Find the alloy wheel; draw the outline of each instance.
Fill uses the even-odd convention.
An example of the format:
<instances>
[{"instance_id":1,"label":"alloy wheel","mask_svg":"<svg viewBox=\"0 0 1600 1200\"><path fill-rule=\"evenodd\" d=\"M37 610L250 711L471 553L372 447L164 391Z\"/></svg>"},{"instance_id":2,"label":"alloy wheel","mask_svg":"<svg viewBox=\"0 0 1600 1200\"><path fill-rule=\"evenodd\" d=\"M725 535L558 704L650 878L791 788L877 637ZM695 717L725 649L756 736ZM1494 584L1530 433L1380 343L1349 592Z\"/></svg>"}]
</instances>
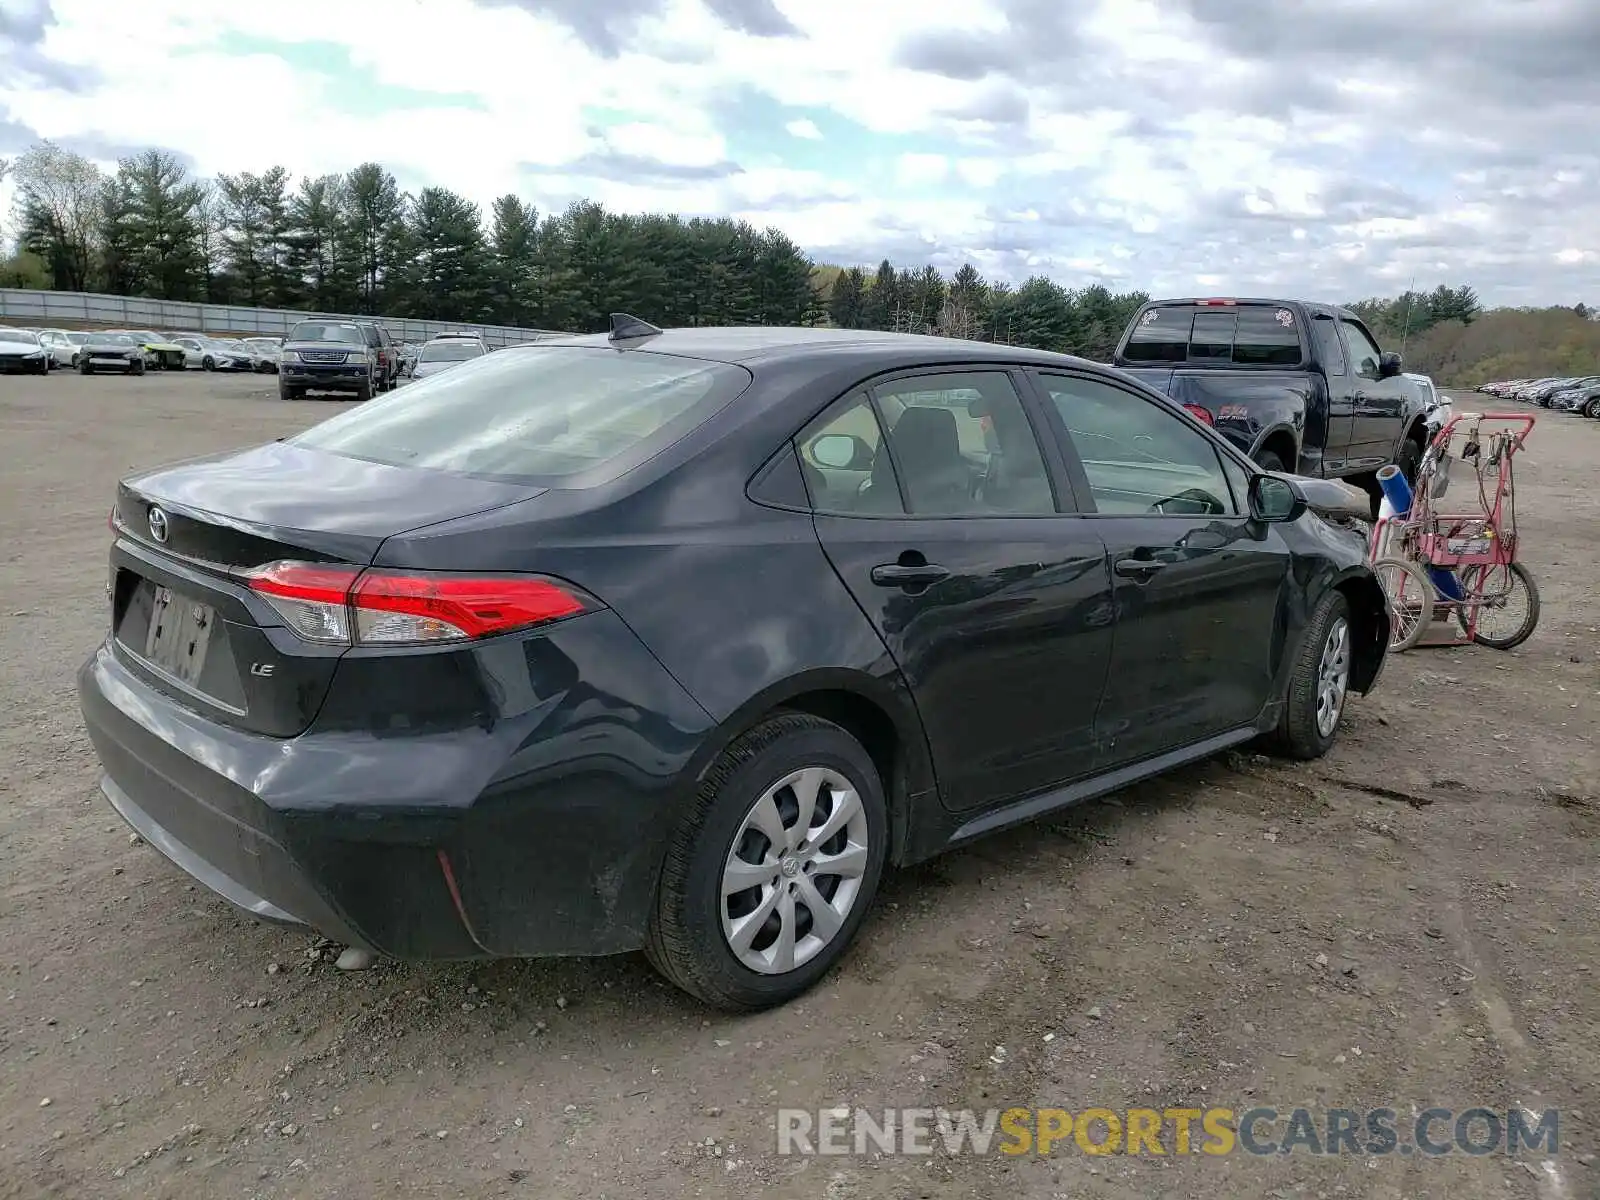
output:
<instances>
[{"instance_id":1,"label":"alloy wheel","mask_svg":"<svg viewBox=\"0 0 1600 1200\"><path fill-rule=\"evenodd\" d=\"M869 862L869 828L861 797L842 773L826 767L808 767L792 772L764 791L742 820L724 865L719 899L724 937L740 964L763 975L783 974L803 965L824 949L841 930L857 901Z\"/></svg>"},{"instance_id":2,"label":"alloy wheel","mask_svg":"<svg viewBox=\"0 0 1600 1200\"><path fill-rule=\"evenodd\" d=\"M1323 738L1331 736L1339 723L1347 693L1350 669L1350 629L1347 621L1341 617L1333 622L1325 639L1318 670L1316 725Z\"/></svg>"}]
</instances>

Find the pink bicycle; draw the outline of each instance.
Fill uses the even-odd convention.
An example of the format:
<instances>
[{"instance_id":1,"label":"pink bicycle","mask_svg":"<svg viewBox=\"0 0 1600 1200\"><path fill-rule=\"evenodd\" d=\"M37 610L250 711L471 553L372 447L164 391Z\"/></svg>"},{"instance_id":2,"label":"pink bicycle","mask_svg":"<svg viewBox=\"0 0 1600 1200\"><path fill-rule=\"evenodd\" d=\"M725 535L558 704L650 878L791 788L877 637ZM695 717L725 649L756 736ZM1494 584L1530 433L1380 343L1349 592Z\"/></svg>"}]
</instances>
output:
<instances>
[{"instance_id":1,"label":"pink bicycle","mask_svg":"<svg viewBox=\"0 0 1600 1200\"><path fill-rule=\"evenodd\" d=\"M1417 645L1433 627L1453 621L1456 627L1441 636L1429 635L1429 644L1477 644L1508 651L1532 635L1540 615L1540 596L1533 576L1519 560L1513 462L1536 422L1530 415L1463 413L1451 418L1433 438L1423 457L1409 506L1403 513L1381 517L1372 532L1369 556L1391 603L1391 650L1402 651ZM1454 477L1476 486L1476 504L1471 510L1447 508L1443 503Z\"/></svg>"}]
</instances>

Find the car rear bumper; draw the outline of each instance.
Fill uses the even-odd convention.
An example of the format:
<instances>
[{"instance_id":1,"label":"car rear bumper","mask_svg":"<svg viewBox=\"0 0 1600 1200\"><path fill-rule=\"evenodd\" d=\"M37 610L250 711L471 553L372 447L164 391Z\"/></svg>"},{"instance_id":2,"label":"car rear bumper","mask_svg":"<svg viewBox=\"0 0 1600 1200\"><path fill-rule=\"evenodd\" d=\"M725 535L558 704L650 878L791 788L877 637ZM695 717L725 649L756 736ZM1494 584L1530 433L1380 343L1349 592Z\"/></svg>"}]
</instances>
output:
<instances>
[{"instance_id":1,"label":"car rear bumper","mask_svg":"<svg viewBox=\"0 0 1600 1200\"><path fill-rule=\"evenodd\" d=\"M641 946L661 856L684 785L680 778L710 721L611 613L600 612L562 624L558 649L523 656L523 645L503 638L487 668L503 701L522 700L521 709L437 733L383 735L347 729L334 692L323 707L335 715L296 739L269 738L213 722L155 690L123 665L108 643L79 670L78 692L86 724L105 771L102 792L128 824L181 869L242 911L268 921L302 924L340 942L408 960L611 954ZM532 680L511 680L515 662L592 664L598 680L628 679L627 697L568 683L541 699ZM357 671L348 688L371 687Z\"/></svg>"}]
</instances>

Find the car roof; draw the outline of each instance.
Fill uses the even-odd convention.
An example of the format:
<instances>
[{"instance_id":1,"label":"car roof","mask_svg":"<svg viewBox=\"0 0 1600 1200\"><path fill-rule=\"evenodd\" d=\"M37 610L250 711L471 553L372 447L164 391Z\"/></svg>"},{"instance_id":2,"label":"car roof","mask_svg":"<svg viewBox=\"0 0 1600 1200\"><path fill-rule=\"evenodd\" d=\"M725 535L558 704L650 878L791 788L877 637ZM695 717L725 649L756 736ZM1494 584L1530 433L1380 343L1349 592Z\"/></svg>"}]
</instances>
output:
<instances>
[{"instance_id":1,"label":"car roof","mask_svg":"<svg viewBox=\"0 0 1600 1200\"><path fill-rule=\"evenodd\" d=\"M1076 365L1104 367L1073 356L1028 348L927 335L829 328L752 326L683 328L668 329L646 337L612 341L607 334L558 336L506 347L508 353L535 347L572 346L644 351L732 363L771 362L802 359L848 349L883 352L884 356L903 355L908 362L961 361L1011 362L1061 366Z\"/></svg>"}]
</instances>

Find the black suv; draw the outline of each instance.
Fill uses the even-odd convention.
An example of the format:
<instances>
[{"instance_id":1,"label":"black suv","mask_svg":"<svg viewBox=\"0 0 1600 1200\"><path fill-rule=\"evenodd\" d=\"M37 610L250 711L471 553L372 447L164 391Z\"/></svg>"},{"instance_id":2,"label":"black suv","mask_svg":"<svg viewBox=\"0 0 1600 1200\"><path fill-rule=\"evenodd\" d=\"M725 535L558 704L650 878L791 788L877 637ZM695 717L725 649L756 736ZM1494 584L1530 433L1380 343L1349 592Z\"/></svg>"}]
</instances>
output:
<instances>
[{"instance_id":1,"label":"black suv","mask_svg":"<svg viewBox=\"0 0 1600 1200\"><path fill-rule=\"evenodd\" d=\"M286 338L281 351L279 371L279 393L282 400L302 399L309 390L352 393L360 400L370 399L375 392L387 390L392 378L381 356L382 332L372 323L332 318L313 318L297 323Z\"/></svg>"}]
</instances>

